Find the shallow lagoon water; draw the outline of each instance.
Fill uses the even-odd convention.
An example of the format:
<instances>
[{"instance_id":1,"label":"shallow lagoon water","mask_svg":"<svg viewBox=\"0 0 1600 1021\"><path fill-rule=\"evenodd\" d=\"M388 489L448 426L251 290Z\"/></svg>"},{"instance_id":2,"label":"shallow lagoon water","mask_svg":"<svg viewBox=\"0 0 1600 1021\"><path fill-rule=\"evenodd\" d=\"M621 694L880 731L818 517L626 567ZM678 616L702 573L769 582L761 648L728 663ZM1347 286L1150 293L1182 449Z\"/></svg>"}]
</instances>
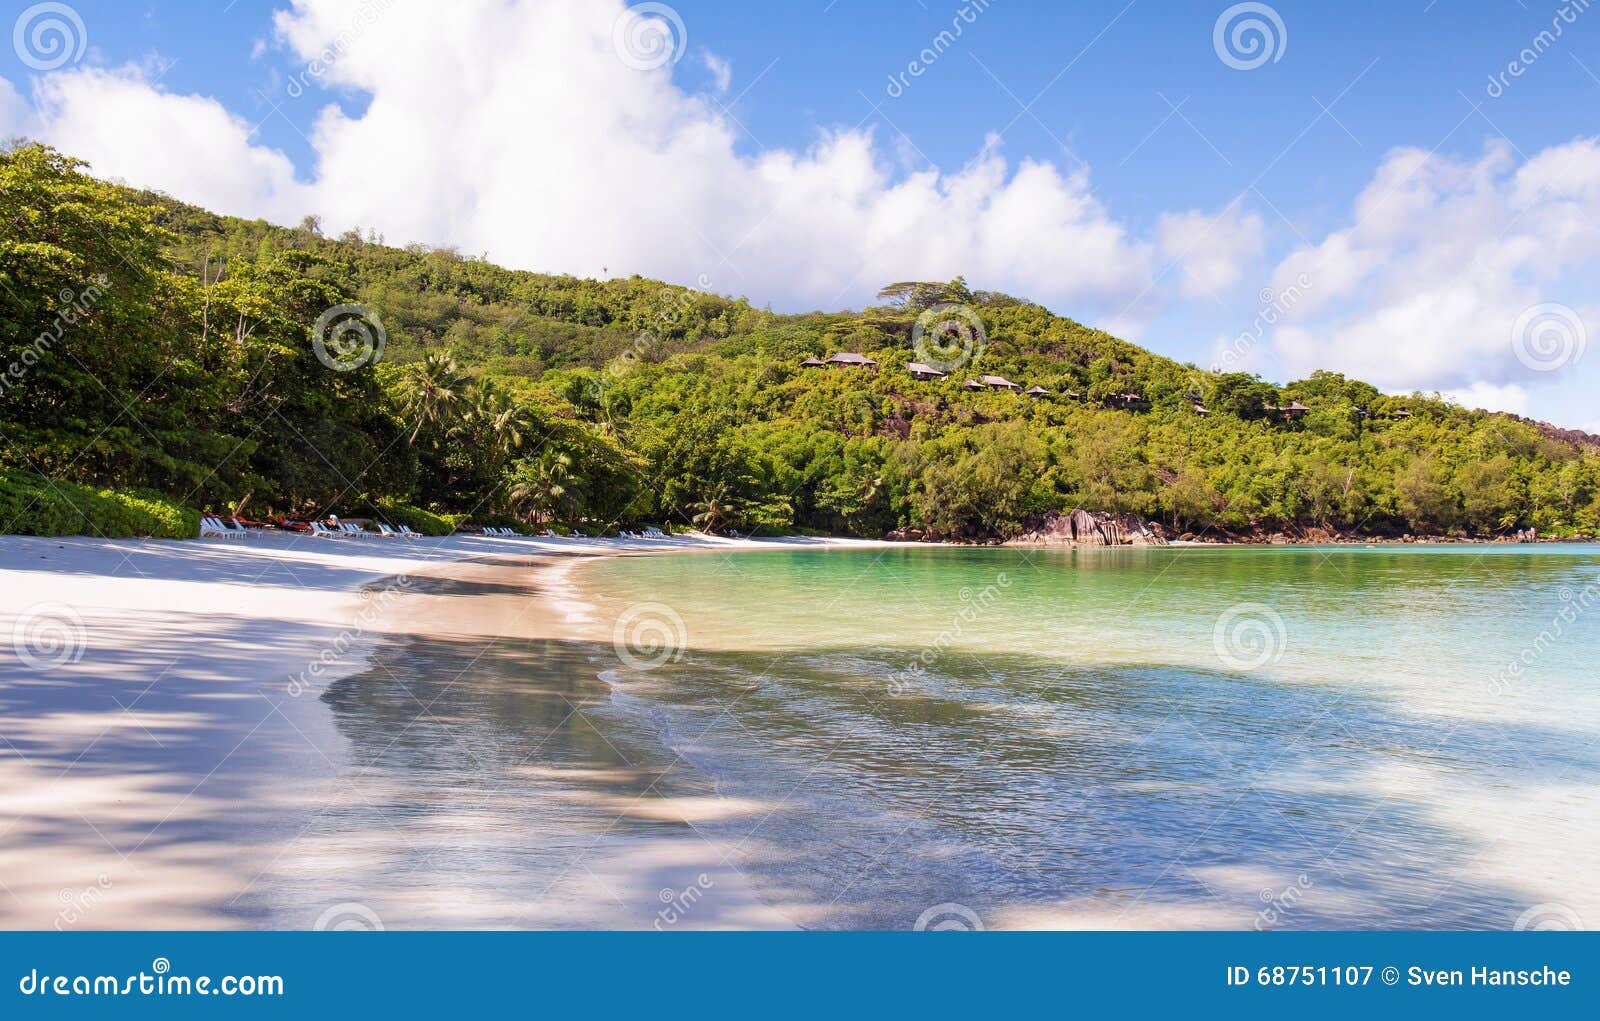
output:
<instances>
[{"instance_id":1,"label":"shallow lagoon water","mask_svg":"<svg viewBox=\"0 0 1600 1021\"><path fill-rule=\"evenodd\" d=\"M624 558L584 566L577 577L601 631L609 625L620 651L595 664L613 692L601 716L631 734L651 733L668 755L667 772L764 810L696 824L771 902L794 906L808 926L904 928L949 916L963 925L1302 928L1504 928L1600 926L1595 825L1600 764L1600 556L1589 546L1182 548L1107 550L926 549L819 550Z\"/></svg>"}]
</instances>

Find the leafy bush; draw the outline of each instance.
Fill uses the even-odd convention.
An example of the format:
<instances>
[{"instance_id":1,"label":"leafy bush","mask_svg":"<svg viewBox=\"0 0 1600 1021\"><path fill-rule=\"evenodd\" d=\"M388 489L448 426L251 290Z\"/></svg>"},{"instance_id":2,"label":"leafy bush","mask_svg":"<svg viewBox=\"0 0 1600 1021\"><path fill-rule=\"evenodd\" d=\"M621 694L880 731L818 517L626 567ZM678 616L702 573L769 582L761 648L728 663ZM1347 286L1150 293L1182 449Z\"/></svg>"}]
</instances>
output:
<instances>
[{"instance_id":1,"label":"leafy bush","mask_svg":"<svg viewBox=\"0 0 1600 1021\"><path fill-rule=\"evenodd\" d=\"M426 536L447 536L453 534L466 515L452 514L439 514L407 504L381 504L376 507L376 516L393 526L405 525Z\"/></svg>"},{"instance_id":2,"label":"leafy bush","mask_svg":"<svg viewBox=\"0 0 1600 1021\"><path fill-rule=\"evenodd\" d=\"M170 538L194 538L199 532L199 513L151 491L99 489L63 482L54 482L37 475L0 474L0 532L52 536L83 534L112 538L145 537Z\"/></svg>"}]
</instances>

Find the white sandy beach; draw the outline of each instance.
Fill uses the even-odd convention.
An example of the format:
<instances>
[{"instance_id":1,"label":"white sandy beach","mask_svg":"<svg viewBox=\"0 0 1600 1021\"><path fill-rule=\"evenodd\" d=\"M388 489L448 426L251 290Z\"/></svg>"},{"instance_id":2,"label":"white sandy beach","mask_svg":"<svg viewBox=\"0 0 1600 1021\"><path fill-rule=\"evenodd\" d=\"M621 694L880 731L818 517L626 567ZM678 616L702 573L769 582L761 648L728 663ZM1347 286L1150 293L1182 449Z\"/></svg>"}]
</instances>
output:
<instances>
[{"instance_id":1,"label":"white sandy beach","mask_svg":"<svg viewBox=\"0 0 1600 1021\"><path fill-rule=\"evenodd\" d=\"M632 842L624 855L580 855L555 889L486 891L462 885L372 882L393 866L387 846L416 838L405 811L377 812L378 832L358 833L328 825L329 808L355 797L376 802L370 767L335 728L320 694L339 678L367 669L371 648L388 637L415 635L466 643L471 662L500 639L559 639L606 632L572 603L561 575L577 557L678 550L739 551L821 541L750 542L700 536L667 540L500 539L468 536L410 541L265 534L242 540L144 541L2 537L0 550L0 927L29 929L367 925L369 913L391 927L658 927L670 892L692 890L693 911L671 912L673 927L784 927L794 918L757 900L719 848L684 835L698 812L759 811L708 799L627 796L610 805L574 786L570 794L633 824L654 819L665 839ZM456 850L482 837L483 817L452 825L431 817L427 837ZM395 805L406 807L410 791L392 791Z\"/></svg>"}]
</instances>

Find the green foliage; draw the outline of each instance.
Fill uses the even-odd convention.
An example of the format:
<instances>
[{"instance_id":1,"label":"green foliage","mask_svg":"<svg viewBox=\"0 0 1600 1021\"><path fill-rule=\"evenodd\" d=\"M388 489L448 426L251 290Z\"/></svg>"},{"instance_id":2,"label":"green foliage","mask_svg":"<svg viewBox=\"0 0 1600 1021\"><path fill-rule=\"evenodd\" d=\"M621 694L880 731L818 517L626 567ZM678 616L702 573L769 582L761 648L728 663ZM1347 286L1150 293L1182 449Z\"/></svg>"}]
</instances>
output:
<instances>
[{"instance_id":1,"label":"green foliage","mask_svg":"<svg viewBox=\"0 0 1600 1021\"><path fill-rule=\"evenodd\" d=\"M465 514L438 514L411 505L396 503L381 503L375 505L378 518L393 527L404 525L419 533L429 536L444 536L453 534L465 519Z\"/></svg>"},{"instance_id":2,"label":"green foliage","mask_svg":"<svg viewBox=\"0 0 1600 1021\"><path fill-rule=\"evenodd\" d=\"M0 532L49 536L85 534L109 538L149 537L162 538L190 538L198 535L200 514L156 493L142 490L99 489L22 473L0 473Z\"/></svg>"},{"instance_id":3,"label":"green foliage","mask_svg":"<svg viewBox=\"0 0 1600 1021\"><path fill-rule=\"evenodd\" d=\"M187 504L249 503L256 513L318 514L381 505L390 520L435 534L466 520L600 532L641 522L719 530L880 534L905 526L974 539L1013 536L1039 514L1076 508L1144 514L1180 531L1274 529L1309 524L1374 533L1496 532L1530 525L1552 535L1600 531L1600 445L1585 437L1451 405L1434 396L1393 397L1329 371L1278 386L1242 372L1218 375L1172 361L1016 297L968 288L966 281L892 283L879 294L886 304L858 312L775 315L740 300L638 278L600 281L513 271L447 250L387 247L369 231L326 239L313 219L293 229L233 219L89 178L74 160L33 145L0 157L0 468L100 487L147 486ZM919 314L955 301L983 322L984 351L944 381L918 382L905 371ZM332 305L363 304L388 334L383 360L329 369L313 351L313 325ZM879 371L799 368L802 357L855 349L879 361ZM963 386L984 373L1052 390L1044 400ZM1311 410L1290 422L1268 412L1293 400ZM1125 410L1117 394L1143 398ZM83 527L54 517L51 528Z\"/></svg>"}]
</instances>

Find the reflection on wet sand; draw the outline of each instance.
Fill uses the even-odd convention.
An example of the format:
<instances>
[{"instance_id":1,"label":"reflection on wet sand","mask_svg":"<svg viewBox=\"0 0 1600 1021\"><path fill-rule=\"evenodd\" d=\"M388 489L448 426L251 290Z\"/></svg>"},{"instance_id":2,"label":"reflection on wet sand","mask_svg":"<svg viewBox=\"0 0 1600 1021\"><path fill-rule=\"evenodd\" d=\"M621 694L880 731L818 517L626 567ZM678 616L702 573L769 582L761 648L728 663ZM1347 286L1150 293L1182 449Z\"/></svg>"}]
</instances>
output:
<instances>
[{"instance_id":1,"label":"reflection on wet sand","mask_svg":"<svg viewBox=\"0 0 1600 1021\"><path fill-rule=\"evenodd\" d=\"M322 697L349 746L350 764L270 875L257 882L252 900L366 904L389 925L441 927L636 927L653 925L666 892L700 885L707 889L682 925L786 926L788 920L760 904L725 857L727 849L695 832L703 820L762 809L715 797L649 735L607 718L609 689L596 675L610 649L550 640L400 638L375 651L370 670L335 682Z\"/></svg>"}]
</instances>

